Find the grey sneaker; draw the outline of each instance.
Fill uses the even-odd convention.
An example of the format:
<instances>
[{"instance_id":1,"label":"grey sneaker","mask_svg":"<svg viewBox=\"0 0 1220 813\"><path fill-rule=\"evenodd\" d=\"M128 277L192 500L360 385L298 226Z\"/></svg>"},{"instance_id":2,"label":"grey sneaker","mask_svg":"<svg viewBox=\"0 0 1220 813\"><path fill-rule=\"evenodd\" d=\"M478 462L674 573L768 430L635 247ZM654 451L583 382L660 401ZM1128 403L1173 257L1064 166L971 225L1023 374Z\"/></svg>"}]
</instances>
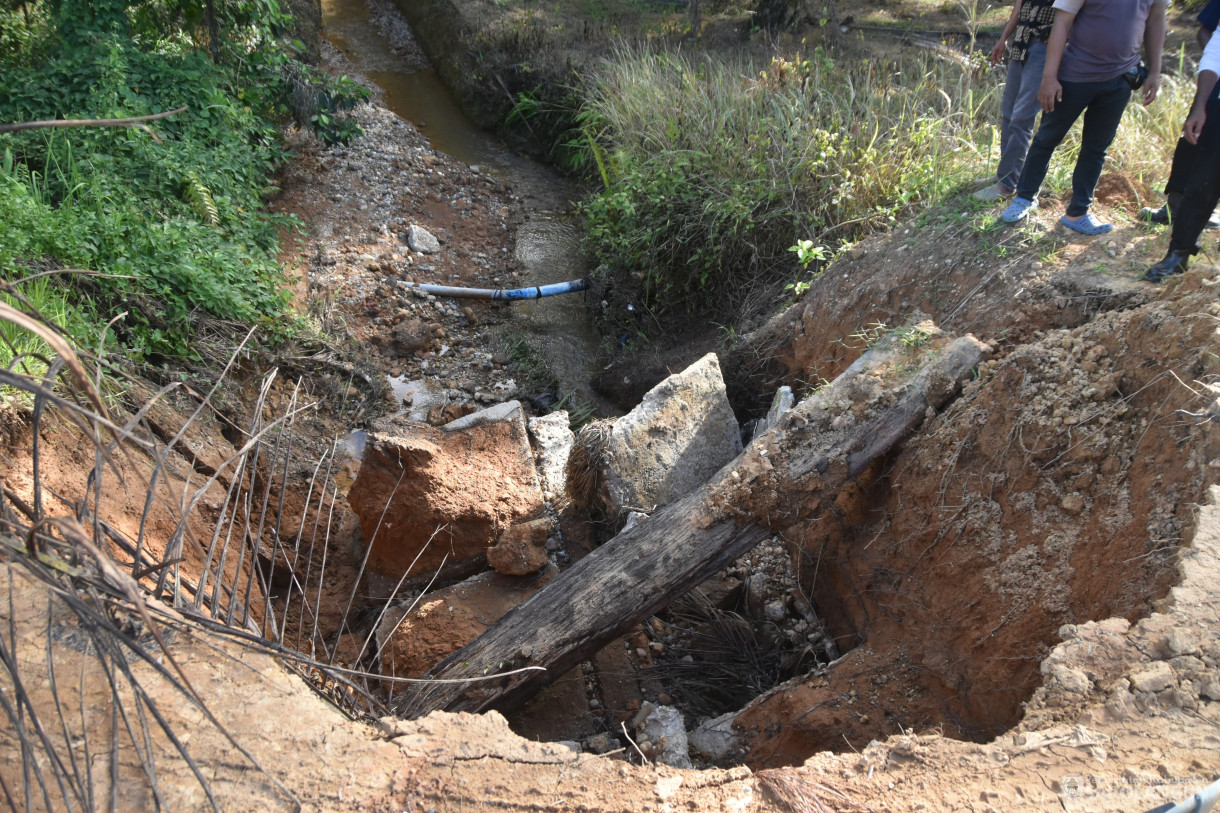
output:
<instances>
[{"instance_id":1,"label":"grey sneaker","mask_svg":"<svg viewBox=\"0 0 1220 813\"><path fill-rule=\"evenodd\" d=\"M993 202L997 200L1011 198L1015 193L1015 189L1008 187L997 181L985 187L974 192L972 196L975 199L984 202Z\"/></svg>"}]
</instances>

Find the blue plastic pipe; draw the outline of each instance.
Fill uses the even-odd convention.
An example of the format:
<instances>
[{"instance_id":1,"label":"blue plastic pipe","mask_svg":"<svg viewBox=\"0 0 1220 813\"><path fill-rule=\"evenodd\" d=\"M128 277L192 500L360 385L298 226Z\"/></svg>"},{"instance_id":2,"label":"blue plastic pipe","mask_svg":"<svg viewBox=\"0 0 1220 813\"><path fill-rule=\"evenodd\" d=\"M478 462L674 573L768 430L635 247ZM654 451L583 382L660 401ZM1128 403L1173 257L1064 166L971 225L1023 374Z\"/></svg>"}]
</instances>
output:
<instances>
[{"instance_id":1,"label":"blue plastic pipe","mask_svg":"<svg viewBox=\"0 0 1220 813\"><path fill-rule=\"evenodd\" d=\"M588 289L588 282L584 278L553 284L513 289L490 289L464 288L400 281L399 285L411 289L419 290L432 295L454 298L473 298L497 300L520 300L535 299L562 294L582 291Z\"/></svg>"}]
</instances>

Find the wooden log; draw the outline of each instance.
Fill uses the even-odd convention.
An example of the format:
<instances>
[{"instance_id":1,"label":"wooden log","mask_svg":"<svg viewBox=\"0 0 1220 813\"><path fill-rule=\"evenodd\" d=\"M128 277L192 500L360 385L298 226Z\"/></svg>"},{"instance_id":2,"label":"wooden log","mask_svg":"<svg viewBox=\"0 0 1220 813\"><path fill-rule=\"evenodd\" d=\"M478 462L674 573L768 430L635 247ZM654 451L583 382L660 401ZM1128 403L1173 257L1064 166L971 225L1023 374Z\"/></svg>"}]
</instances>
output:
<instances>
[{"instance_id":1,"label":"wooden log","mask_svg":"<svg viewBox=\"0 0 1220 813\"><path fill-rule=\"evenodd\" d=\"M987 353L987 347L970 336L952 340L924 322L920 341L910 341L910 333L881 342L832 383L800 403L702 488L663 509L594 551L425 676L445 681L416 683L393 704L397 714L411 719L439 709L474 712L518 707L551 681L750 550L756 544L800 520L820 515L841 487L919 426L929 411L943 406ZM525 667L544 667L491 679L485 678Z\"/></svg>"}]
</instances>

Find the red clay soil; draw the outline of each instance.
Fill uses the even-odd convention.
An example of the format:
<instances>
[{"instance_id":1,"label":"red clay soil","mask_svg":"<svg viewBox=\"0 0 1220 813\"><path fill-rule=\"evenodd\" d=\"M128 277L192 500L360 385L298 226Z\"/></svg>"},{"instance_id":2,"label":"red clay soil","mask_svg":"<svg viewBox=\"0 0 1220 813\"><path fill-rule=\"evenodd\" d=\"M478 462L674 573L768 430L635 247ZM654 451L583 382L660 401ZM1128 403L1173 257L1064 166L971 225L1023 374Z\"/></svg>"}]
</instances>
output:
<instances>
[{"instance_id":1,"label":"red clay soil","mask_svg":"<svg viewBox=\"0 0 1220 813\"><path fill-rule=\"evenodd\" d=\"M1020 721L1023 704L1041 681L1038 668L1061 626L1114 616L1133 621L1147 614L1175 581L1177 556L1192 532L1194 509L1218 475L1214 463L1220 451L1205 422L1185 415L1204 410L1209 392L1197 382L1215 374L1215 297L1206 283L1188 277L1143 307L1102 314L1076 330L1052 330L985 367L951 407L933 420L894 458L838 501L834 511L789 536L802 577L843 649L857 647L829 669L758 699L737 720L750 737L749 765L796 764L818 750L858 747L872 739L935 726L951 736L984 742Z\"/></svg>"}]
</instances>

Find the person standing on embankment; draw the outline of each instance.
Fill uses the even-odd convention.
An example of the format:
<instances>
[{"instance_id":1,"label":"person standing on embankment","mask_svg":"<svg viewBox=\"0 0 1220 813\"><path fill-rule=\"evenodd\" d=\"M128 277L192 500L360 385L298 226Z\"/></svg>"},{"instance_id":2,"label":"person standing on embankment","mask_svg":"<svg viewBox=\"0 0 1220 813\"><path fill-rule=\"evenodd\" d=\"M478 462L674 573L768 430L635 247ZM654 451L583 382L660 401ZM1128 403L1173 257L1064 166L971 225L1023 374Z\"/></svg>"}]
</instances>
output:
<instances>
[{"instance_id":1,"label":"person standing on embankment","mask_svg":"<svg viewBox=\"0 0 1220 813\"><path fill-rule=\"evenodd\" d=\"M1183 138L1196 147L1189 180L1185 187L1173 221L1173 228L1167 255L1144 275L1144 280L1159 283L1170 276L1185 272L1190 257L1198 251L1198 240L1220 198L1220 97L1217 79L1220 75L1220 38L1212 37L1204 51L1199 67L1196 93L1191 112L1183 128Z\"/></svg>"},{"instance_id":2,"label":"person standing on embankment","mask_svg":"<svg viewBox=\"0 0 1220 813\"><path fill-rule=\"evenodd\" d=\"M1017 0L998 42L990 52L991 65L999 63L1008 51L1008 62L1002 105L1000 136L1000 156L995 182L973 193L976 199L988 202L1013 196L1023 167L1040 108L1038 94L1045 64L1047 42L1054 19L1053 0Z\"/></svg>"},{"instance_id":3,"label":"person standing on embankment","mask_svg":"<svg viewBox=\"0 0 1220 813\"><path fill-rule=\"evenodd\" d=\"M1029 211L1037 206L1037 195L1048 170L1050 159L1077 119L1084 115L1079 154L1073 172L1071 201L1060 221L1065 227L1088 236L1112 232L1113 224L1099 222L1089 211L1105 157L1134 89L1141 88L1145 106L1154 101L1159 92L1168 0L1054 0L1056 14L1047 46L1047 57L1038 97L1043 115L1019 179L1015 196L1000 217L1009 224L1025 220ZM1147 61L1145 76L1140 61L1141 42Z\"/></svg>"},{"instance_id":4,"label":"person standing on embankment","mask_svg":"<svg viewBox=\"0 0 1220 813\"><path fill-rule=\"evenodd\" d=\"M1176 215L1188 183L1192 177L1194 160L1199 153L1199 147L1191 142L1183 135L1177 142L1172 161L1170 174L1165 187L1166 203L1159 208L1144 207L1139 214L1140 219L1153 223L1168 224L1176 221ZM1199 27L1195 37L1201 49L1206 48L1220 22L1220 0L1211 0L1196 17ZM1209 229L1220 229L1220 223L1213 214L1205 226Z\"/></svg>"}]
</instances>

